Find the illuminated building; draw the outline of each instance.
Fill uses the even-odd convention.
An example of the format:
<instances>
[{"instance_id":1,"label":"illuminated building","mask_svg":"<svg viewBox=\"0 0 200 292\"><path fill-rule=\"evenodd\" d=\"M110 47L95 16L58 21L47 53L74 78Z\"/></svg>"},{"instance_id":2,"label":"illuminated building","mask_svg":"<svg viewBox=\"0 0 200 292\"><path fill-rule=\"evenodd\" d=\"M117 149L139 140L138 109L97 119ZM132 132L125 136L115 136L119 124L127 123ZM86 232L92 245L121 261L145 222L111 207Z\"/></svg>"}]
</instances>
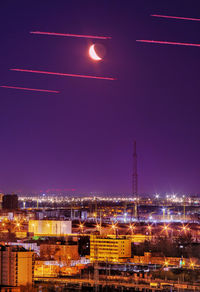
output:
<instances>
[{"instance_id":1,"label":"illuminated building","mask_svg":"<svg viewBox=\"0 0 200 292\"><path fill-rule=\"evenodd\" d=\"M71 234L72 230L72 225L71 221L67 221L49 220L29 220L29 225L28 229L30 233L34 233L35 236L63 236L69 234Z\"/></svg>"},{"instance_id":2,"label":"illuminated building","mask_svg":"<svg viewBox=\"0 0 200 292\"><path fill-rule=\"evenodd\" d=\"M2 208L8 210L17 210L18 208L18 196L15 194L8 194L3 196L2 204Z\"/></svg>"},{"instance_id":3,"label":"illuminated building","mask_svg":"<svg viewBox=\"0 0 200 292\"><path fill-rule=\"evenodd\" d=\"M150 241L152 238L152 236L150 235L139 234L135 234L130 237L128 238L130 238L132 242L137 243L141 243L146 241Z\"/></svg>"},{"instance_id":4,"label":"illuminated building","mask_svg":"<svg viewBox=\"0 0 200 292\"><path fill-rule=\"evenodd\" d=\"M32 285L33 273L33 262L32 258L33 256L33 252L25 250L25 249L21 247L7 246L0 246L0 285L9 286Z\"/></svg>"},{"instance_id":5,"label":"illuminated building","mask_svg":"<svg viewBox=\"0 0 200 292\"><path fill-rule=\"evenodd\" d=\"M167 257L156 255L150 252L144 252L144 254L145 255L141 256L134 255L131 261L136 264L157 264L163 266L170 266L188 267L193 268L197 262L193 262L192 259L180 257Z\"/></svg>"},{"instance_id":6,"label":"illuminated building","mask_svg":"<svg viewBox=\"0 0 200 292\"><path fill-rule=\"evenodd\" d=\"M21 291L20 287L5 286L0 288L1 290L0 291L3 292L9 292L7 291L12 292L21 292L20 289Z\"/></svg>"},{"instance_id":7,"label":"illuminated building","mask_svg":"<svg viewBox=\"0 0 200 292\"><path fill-rule=\"evenodd\" d=\"M40 256L43 258L49 258L60 261L68 262L72 260L77 260L81 257L79 257L78 249L78 245L62 244L41 244L40 247Z\"/></svg>"},{"instance_id":8,"label":"illuminated building","mask_svg":"<svg viewBox=\"0 0 200 292\"><path fill-rule=\"evenodd\" d=\"M2 205L3 199L4 194L0 193L0 209L2 209Z\"/></svg>"},{"instance_id":9,"label":"illuminated building","mask_svg":"<svg viewBox=\"0 0 200 292\"><path fill-rule=\"evenodd\" d=\"M123 261L123 259L132 257L131 256L131 241L130 239L122 238L118 238L104 237L96 235L91 235L90 238L90 257L91 261L96 261L94 260L103 261Z\"/></svg>"},{"instance_id":10,"label":"illuminated building","mask_svg":"<svg viewBox=\"0 0 200 292\"><path fill-rule=\"evenodd\" d=\"M40 255L40 247L34 239L33 241L23 242L19 241L21 242L9 242L8 245L11 246L20 246L26 249L27 250L35 251L34 252L35 254Z\"/></svg>"}]
</instances>

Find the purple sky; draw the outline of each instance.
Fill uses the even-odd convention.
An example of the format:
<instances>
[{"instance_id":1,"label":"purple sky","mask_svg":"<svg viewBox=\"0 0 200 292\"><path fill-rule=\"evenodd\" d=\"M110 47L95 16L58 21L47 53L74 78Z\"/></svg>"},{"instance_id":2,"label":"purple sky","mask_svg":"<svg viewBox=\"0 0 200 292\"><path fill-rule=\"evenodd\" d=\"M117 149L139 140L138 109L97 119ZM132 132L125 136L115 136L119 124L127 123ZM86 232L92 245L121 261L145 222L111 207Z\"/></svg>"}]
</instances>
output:
<instances>
[{"instance_id":1,"label":"purple sky","mask_svg":"<svg viewBox=\"0 0 200 292\"><path fill-rule=\"evenodd\" d=\"M199 192L200 188L200 83L199 79L200 63L200 48L184 47L137 43L135 39L141 39L200 43L200 23L188 21L152 18L149 14L162 14L189 17L200 17L200 0L186 1L172 0L140 0L136 1L112 0L96 1L84 0L33 0L26 1L0 0L0 32L1 37L0 54L1 64L0 69L1 85L5 85L60 90L62 94L54 94L20 91L12 89L0 88L0 189L6 192L21 190L26 191L53 189L75 189L81 192L93 191L110 192L131 192L132 154L133 139L137 141L138 157L139 192ZM80 34L90 34L112 36L112 40L94 41L104 45L107 53L103 62L94 64L87 56L88 47L93 41L89 39L81 39L30 35L32 30ZM60 77L8 71L10 67L66 73L83 74L116 77L118 81L109 81Z\"/></svg>"}]
</instances>

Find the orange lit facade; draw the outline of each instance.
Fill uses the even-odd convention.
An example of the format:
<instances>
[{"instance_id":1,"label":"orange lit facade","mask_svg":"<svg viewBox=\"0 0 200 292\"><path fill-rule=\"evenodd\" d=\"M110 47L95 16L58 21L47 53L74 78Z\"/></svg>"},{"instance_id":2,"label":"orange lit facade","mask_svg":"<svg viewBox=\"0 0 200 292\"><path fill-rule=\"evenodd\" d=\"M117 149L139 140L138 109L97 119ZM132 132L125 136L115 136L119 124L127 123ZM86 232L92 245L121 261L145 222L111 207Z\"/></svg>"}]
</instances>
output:
<instances>
[{"instance_id":1,"label":"orange lit facade","mask_svg":"<svg viewBox=\"0 0 200 292\"><path fill-rule=\"evenodd\" d=\"M11 246L1 246L0 249L0 285L9 286L32 285L33 277L33 252L29 251L27 251L23 248Z\"/></svg>"},{"instance_id":2,"label":"orange lit facade","mask_svg":"<svg viewBox=\"0 0 200 292\"><path fill-rule=\"evenodd\" d=\"M53 244L41 244L40 247L40 256L44 258L49 258L60 261L64 262L68 262L72 260L79 260L78 245L71 245Z\"/></svg>"},{"instance_id":3,"label":"orange lit facade","mask_svg":"<svg viewBox=\"0 0 200 292\"><path fill-rule=\"evenodd\" d=\"M145 256L135 256L130 260L134 263L139 264L159 264L163 266L179 266L193 268L198 266L199 268L200 264L200 261L196 260L198 259L193 259L177 257L171 257L151 256L153 255L149 252L145 252L144 255Z\"/></svg>"},{"instance_id":4,"label":"orange lit facade","mask_svg":"<svg viewBox=\"0 0 200 292\"><path fill-rule=\"evenodd\" d=\"M90 238L90 260L93 261L97 260L100 261L112 261L114 262L123 261L123 260L131 257L131 240L129 239L124 238L108 237L104 237L96 235L91 235Z\"/></svg>"}]
</instances>

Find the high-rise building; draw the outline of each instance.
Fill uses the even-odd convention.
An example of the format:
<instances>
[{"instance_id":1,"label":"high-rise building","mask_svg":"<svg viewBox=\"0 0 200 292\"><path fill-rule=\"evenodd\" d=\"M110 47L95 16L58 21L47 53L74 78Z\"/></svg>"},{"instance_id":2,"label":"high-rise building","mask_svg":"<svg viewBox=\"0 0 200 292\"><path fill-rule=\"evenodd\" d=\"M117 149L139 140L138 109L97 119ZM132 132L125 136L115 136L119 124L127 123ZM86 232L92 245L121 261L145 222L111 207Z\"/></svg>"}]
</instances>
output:
<instances>
[{"instance_id":1,"label":"high-rise building","mask_svg":"<svg viewBox=\"0 0 200 292\"><path fill-rule=\"evenodd\" d=\"M33 275L33 253L34 252L25 250L23 247L15 246L0 246L0 285L3 286L18 286L22 285L24 286L28 285L32 285Z\"/></svg>"},{"instance_id":2,"label":"high-rise building","mask_svg":"<svg viewBox=\"0 0 200 292\"><path fill-rule=\"evenodd\" d=\"M18 196L15 194L7 194L3 196L2 204L2 208L8 210L17 210L18 208Z\"/></svg>"}]
</instances>

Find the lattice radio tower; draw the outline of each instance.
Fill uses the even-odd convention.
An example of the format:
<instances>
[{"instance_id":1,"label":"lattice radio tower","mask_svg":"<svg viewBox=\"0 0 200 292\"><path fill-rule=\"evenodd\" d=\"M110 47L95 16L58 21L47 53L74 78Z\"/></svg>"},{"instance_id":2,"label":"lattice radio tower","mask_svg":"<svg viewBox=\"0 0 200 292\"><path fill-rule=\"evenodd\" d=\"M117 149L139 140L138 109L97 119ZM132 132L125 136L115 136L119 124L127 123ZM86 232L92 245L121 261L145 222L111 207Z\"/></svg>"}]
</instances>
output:
<instances>
[{"instance_id":1,"label":"lattice radio tower","mask_svg":"<svg viewBox=\"0 0 200 292\"><path fill-rule=\"evenodd\" d=\"M132 189L133 197L136 198L135 203L135 218L139 219L138 216L138 181L137 164L137 156L136 145L136 141L134 141L133 150L133 168L132 185Z\"/></svg>"}]
</instances>

